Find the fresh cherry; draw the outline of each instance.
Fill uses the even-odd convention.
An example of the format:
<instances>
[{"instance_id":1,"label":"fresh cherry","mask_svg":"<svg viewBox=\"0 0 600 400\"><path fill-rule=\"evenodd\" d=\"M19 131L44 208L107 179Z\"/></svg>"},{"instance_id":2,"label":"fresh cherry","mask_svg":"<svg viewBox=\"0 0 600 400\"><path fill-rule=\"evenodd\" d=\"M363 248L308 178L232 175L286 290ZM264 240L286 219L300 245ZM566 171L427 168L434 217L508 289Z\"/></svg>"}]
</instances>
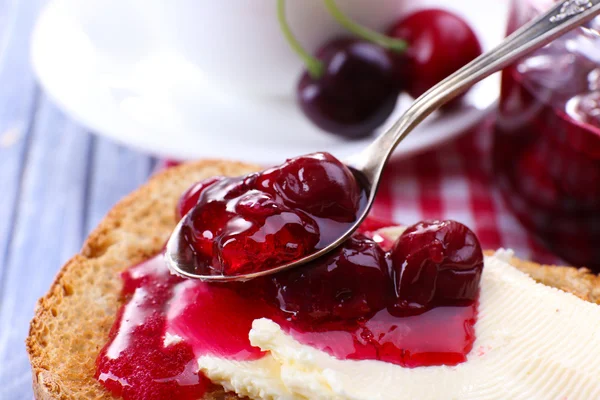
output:
<instances>
[{"instance_id":1,"label":"fresh cherry","mask_svg":"<svg viewBox=\"0 0 600 400\"><path fill-rule=\"evenodd\" d=\"M186 190L179 200L177 205L176 212L177 219L181 219L185 215L196 205L201 194L205 189L218 181L222 180L224 177L212 177L203 180L196 183Z\"/></svg>"},{"instance_id":2,"label":"fresh cherry","mask_svg":"<svg viewBox=\"0 0 600 400\"><path fill-rule=\"evenodd\" d=\"M480 244L474 233L465 226L455 221L430 221L418 223L408 228L397 240L391 252L392 266L391 270L396 292L396 299L390 308L391 312L402 315L419 314L435 306L446 305L464 305L476 300L483 266L483 256Z\"/></svg>"},{"instance_id":3,"label":"fresh cherry","mask_svg":"<svg viewBox=\"0 0 600 400\"><path fill-rule=\"evenodd\" d=\"M272 281L275 286L274 295L279 307L291 320L310 324L344 320L350 320L371 315L385 307L386 302L392 291L392 283L389 276L385 253L378 244L362 235L355 235L329 255L305 266L275 275Z\"/></svg>"},{"instance_id":4,"label":"fresh cherry","mask_svg":"<svg viewBox=\"0 0 600 400\"><path fill-rule=\"evenodd\" d=\"M388 32L390 36L405 40L408 44L407 52L398 56L397 79L405 85L408 92L412 97L417 98L433 86L481 54L481 46L475 34L466 22L458 16L445 10L435 9L426 9L414 13L404 18L391 27Z\"/></svg>"},{"instance_id":5,"label":"fresh cherry","mask_svg":"<svg viewBox=\"0 0 600 400\"><path fill-rule=\"evenodd\" d=\"M302 76L297 87L297 98L302 111L315 125L328 132L348 138L358 138L368 136L386 120L394 109L400 89L398 82L394 75L394 62L386 50L372 43L351 38L340 38L329 42L317 52L317 58L322 62L323 72L321 76L315 77L306 71Z\"/></svg>"},{"instance_id":6,"label":"fresh cherry","mask_svg":"<svg viewBox=\"0 0 600 400\"><path fill-rule=\"evenodd\" d=\"M281 197L285 203L295 208L301 209L317 217L331 219L341 222L354 222L359 207L360 189L357 182L351 171L343 164L328 153L316 153L308 155L294 158L287 161L282 165L263 172L258 180L258 188Z\"/></svg>"}]
</instances>

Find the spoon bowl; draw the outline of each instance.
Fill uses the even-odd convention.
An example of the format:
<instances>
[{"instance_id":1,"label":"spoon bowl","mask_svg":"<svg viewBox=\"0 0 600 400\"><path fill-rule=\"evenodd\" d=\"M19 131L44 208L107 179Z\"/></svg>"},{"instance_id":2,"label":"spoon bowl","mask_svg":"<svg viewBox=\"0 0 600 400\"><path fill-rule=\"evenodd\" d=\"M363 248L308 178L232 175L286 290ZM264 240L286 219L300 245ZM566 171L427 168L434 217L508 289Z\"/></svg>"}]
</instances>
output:
<instances>
[{"instance_id":1,"label":"spoon bowl","mask_svg":"<svg viewBox=\"0 0 600 400\"><path fill-rule=\"evenodd\" d=\"M547 44L559 36L585 23L600 13L600 0L566 0L558 3L549 10L509 36L496 47L480 56L433 87L413 102L411 106L394 125L376 139L360 153L344 161L350 169L366 194L366 204L362 207L356 220L343 234L326 246L306 256L285 264L251 273L237 275L205 275L196 273L195 266L181 258L180 242L181 232L185 217L176 226L166 246L165 257L168 267L173 273L186 277L216 282L243 281L272 274L300 266L322 256L336 248L346 240L357 230L368 214L375 199L385 165L396 146L420 123L433 112L465 91L473 85L509 65L521 57Z\"/></svg>"}]
</instances>

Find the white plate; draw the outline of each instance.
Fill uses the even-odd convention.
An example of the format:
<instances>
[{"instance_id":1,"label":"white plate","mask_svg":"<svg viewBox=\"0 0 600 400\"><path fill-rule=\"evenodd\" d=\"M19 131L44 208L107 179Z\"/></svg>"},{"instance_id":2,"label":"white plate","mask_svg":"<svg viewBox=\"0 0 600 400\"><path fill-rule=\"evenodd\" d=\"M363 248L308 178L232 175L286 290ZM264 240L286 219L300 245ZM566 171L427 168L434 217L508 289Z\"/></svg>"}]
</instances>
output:
<instances>
[{"instance_id":1,"label":"white plate","mask_svg":"<svg viewBox=\"0 0 600 400\"><path fill-rule=\"evenodd\" d=\"M42 12L32 36L31 55L33 68L43 88L68 114L93 131L122 143L160 156L182 159L217 157L269 164L281 162L288 157L315 151L328 151L341 158L358 152L370 140L345 141L322 132L311 125L301 114L292 99L265 100L226 95L214 89L199 70L173 51L157 51L132 67L119 63L118 56L97 47L83 31L69 9L69 0L53 0ZM432 115L397 148L395 156L412 154L453 138L478 122L494 107L499 91L498 74L473 87L466 98L466 106L452 113ZM485 50L501 40L505 27L506 4L503 0L483 3L477 0L445 1L420 1L418 6L446 4L448 8L461 7L460 11L479 35ZM392 118L397 117L411 100L403 96Z\"/></svg>"}]
</instances>

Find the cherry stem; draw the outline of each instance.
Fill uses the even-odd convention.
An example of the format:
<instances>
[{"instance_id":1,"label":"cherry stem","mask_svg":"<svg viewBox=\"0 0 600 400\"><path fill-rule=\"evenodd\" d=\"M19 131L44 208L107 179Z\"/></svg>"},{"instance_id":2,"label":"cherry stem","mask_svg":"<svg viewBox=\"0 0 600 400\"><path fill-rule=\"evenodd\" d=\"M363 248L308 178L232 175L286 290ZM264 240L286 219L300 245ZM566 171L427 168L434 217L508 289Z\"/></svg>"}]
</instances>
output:
<instances>
[{"instance_id":1,"label":"cherry stem","mask_svg":"<svg viewBox=\"0 0 600 400\"><path fill-rule=\"evenodd\" d=\"M307 52L298 41L292 32L285 16L285 0L277 0L277 17L283 34L292 49L303 61L309 74L312 78L317 79L321 77L323 73L324 67L322 62Z\"/></svg>"},{"instance_id":2,"label":"cherry stem","mask_svg":"<svg viewBox=\"0 0 600 400\"><path fill-rule=\"evenodd\" d=\"M325 5L329 12L337 22L349 31L361 38L376 44L384 48L399 52L405 51L407 47L406 41L399 39L392 38L362 26L349 18L340 10L334 0L323 0Z\"/></svg>"}]
</instances>

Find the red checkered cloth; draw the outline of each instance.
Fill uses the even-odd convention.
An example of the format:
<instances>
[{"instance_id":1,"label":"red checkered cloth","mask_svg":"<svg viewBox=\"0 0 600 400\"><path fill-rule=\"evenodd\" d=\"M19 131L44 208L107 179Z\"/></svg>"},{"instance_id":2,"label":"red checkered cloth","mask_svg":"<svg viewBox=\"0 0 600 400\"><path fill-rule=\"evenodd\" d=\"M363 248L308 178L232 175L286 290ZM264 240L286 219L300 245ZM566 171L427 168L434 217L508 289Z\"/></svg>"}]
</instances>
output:
<instances>
[{"instance_id":1,"label":"red checkered cloth","mask_svg":"<svg viewBox=\"0 0 600 400\"><path fill-rule=\"evenodd\" d=\"M456 140L442 144L434 149L406 159L391 161L387 167L371 215L381 219L395 221L404 225L410 225L424 219L455 219L474 230L484 249L492 249L505 248L514 250L516 255L520 258L547 264L567 265L537 241L532 234L525 230L507 207L494 183L491 167L492 122L488 121L461 136ZM163 161L159 168L177 165L172 161Z\"/></svg>"},{"instance_id":2,"label":"red checkered cloth","mask_svg":"<svg viewBox=\"0 0 600 400\"><path fill-rule=\"evenodd\" d=\"M484 249L508 248L514 250L517 257L541 263L567 265L537 241L518 221L507 207L494 183L494 179L491 169L491 150L492 138L491 121L479 126L455 140L441 145L434 149L407 159L393 161L388 165L371 215L409 225L424 219L454 219L470 227L477 235Z\"/></svg>"}]
</instances>

